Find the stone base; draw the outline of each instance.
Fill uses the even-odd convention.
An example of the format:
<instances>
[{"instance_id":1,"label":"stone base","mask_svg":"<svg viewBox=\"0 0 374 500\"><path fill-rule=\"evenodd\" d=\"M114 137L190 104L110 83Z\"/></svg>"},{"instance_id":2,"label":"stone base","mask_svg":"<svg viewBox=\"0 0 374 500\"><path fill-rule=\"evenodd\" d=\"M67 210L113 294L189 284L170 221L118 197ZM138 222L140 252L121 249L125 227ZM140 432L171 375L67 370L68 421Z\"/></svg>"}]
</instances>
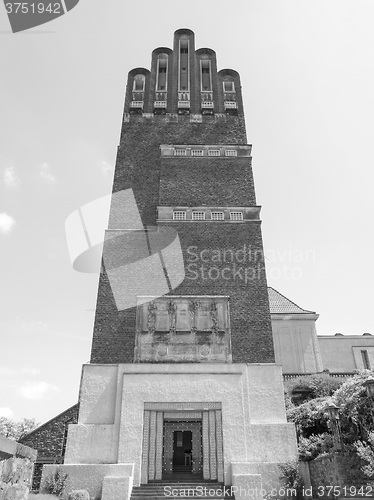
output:
<instances>
[{"instance_id":1,"label":"stone base","mask_svg":"<svg viewBox=\"0 0 374 500\"><path fill-rule=\"evenodd\" d=\"M133 465L121 463L119 464L75 464L53 465L44 465L41 482L42 487L46 477L54 473L56 469L61 469L63 473L68 474L66 486L62 498L67 499L70 492L74 490L85 489L89 492L91 499L114 500L128 500L131 494L133 475Z\"/></svg>"},{"instance_id":2,"label":"stone base","mask_svg":"<svg viewBox=\"0 0 374 500\"><path fill-rule=\"evenodd\" d=\"M102 494L102 500L130 500L133 482L133 476L125 477L120 477L108 476L104 478Z\"/></svg>"},{"instance_id":3,"label":"stone base","mask_svg":"<svg viewBox=\"0 0 374 500\"><path fill-rule=\"evenodd\" d=\"M261 474L234 474L232 477L232 493L234 493L236 500L262 500L265 495L263 495L262 483Z\"/></svg>"},{"instance_id":4,"label":"stone base","mask_svg":"<svg viewBox=\"0 0 374 500\"><path fill-rule=\"evenodd\" d=\"M261 478L262 496L264 497L269 494L276 497L276 494L283 485L283 482L281 478L282 474L280 467L281 462L235 462L231 464L232 478L233 486L238 479L234 478L242 478L255 476L259 476ZM244 479L240 479L241 482Z\"/></svg>"},{"instance_id":5,"label":"stone base","mask_svg":"<svg viewBox=\"0 0 374 500\"><path fill-rule=\"evenodd\" d=\"M263 488L270 489L282 487L280 464L295 459L297 455L296 433L294 426L286 421L281 367L271 364L257 364L191 363L159 364L137 363L114 365L85 365L83 369L78 424L69 426L64 469L85 467L84 478L74 469L74 489L87 488L87 474L95 470L91 496L102 491L114 500L122 486L127 492L131 487L131 479L126 480L121 487L117 478L133 478L133 485L138 486L152 480L159 480L169 472L174 448L185 446L192 448L194 472L201 474L205 480L224 482L228 486L234 483L234 475L238 484L261 479ZM193 434L189 444L177 445L176 432ZM131 472L114 470L116 461L119 467L131 467ZM198 442L202 442L202 453L198 453ZM173 431L173 436L168 433L169 426Z\"/></svg>"}]
</instances>

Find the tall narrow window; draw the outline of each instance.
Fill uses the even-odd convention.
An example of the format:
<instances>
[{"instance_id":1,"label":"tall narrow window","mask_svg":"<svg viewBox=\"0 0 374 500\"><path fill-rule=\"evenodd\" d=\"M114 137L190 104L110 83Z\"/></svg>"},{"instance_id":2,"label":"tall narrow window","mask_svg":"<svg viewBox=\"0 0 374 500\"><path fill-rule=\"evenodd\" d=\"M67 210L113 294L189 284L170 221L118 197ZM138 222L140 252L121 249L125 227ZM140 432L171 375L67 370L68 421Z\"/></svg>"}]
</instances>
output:
<instances>
[{"instance_id":1,"label":"tall narrow window","mask_svg":"<svg viewBox=\"0 0 374 500\"><path fill-rule=\"evenodd\" d=\"M368 351L366 350L361 350L361 352L363 363L364 369L370 369L370 364L369 360Z\"/></svg>"},{"instance_id":2,"label":"tall narrow window","mask_svg":"<svg viewBox=\"0 0 374 500\"><path fill-rule=\"evenodd\" d=\"M211 73L210 60L201 60L201 90L204 91L212 91Z\"/></svg>"},{"instance_id":3,"label":"tall narrow window","mask_svg":"<svg viewBox=\"0 0 374 500\"><path fill-rule=\"evenodd\" d=\"M145 83L145 76L141 74L137 74L134 78L133 89L134 92L142 92L144 91Z\"/></svg>"},{"instance_id":4,"label":"tall narrow window","mask_svg":"<svg viewBox=\"0 0 374 500\"><path fill-rule=\"evenodd\" d=\"M181 38L180 41L179 75L179 91L189 91L189 42L188 38Z\"/></svg>"},{"instance_id":5,"label":"tall narrow window","mask_svg":"<svg viewBox=\"0 0 374 500\"><path fill-rule=\"evenodd\" d=\"M160 54L157 63L157 83L156 87L157 91L166 91L167 89L167 68L168 62L166 54Z\"/></svg>"}]
</instances>

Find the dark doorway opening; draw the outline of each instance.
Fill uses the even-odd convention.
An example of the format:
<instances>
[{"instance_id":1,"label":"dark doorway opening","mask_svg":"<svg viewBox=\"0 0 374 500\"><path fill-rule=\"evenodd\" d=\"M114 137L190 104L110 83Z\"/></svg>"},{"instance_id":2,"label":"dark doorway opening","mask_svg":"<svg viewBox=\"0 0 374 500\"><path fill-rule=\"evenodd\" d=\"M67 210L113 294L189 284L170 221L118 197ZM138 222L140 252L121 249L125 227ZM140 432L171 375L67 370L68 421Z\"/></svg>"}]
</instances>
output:
<instances>
[{"instance_id":1,"label":"dark doorway opening","mask_svg":"<svg viewBox=\"0 0 374 500\"><path fill-rule=\"evenodd\" d=\"M192 431L173 431L173 472L192 472Z\"/></svg>"}]
</instances>

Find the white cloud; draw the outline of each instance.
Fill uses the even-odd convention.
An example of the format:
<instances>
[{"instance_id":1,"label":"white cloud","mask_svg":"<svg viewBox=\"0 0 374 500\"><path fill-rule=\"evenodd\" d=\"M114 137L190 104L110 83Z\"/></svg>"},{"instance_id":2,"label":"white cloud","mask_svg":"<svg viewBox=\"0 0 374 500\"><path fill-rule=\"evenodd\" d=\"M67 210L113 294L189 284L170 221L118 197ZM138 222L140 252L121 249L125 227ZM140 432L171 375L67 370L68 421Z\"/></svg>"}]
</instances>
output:
<instances>
[{"instance_id":1,"label":"white cloud","mask_svg":"<svg viewBox=\"0 0 374 500\"><path fill-rule=\"evenodd\" d=\"M19 186L20 180L15 171L14 167L10 166L5 168L3 176L4 184L10 188Z\"/></svg>"},{"instance_id":2,"label":"white cloud","mask_svg":"<svg viewBox=\"0 0 374 500\"><path fill-rule=\"evenodd\" d=\"M41 400L45 398L49 393L58 391L58 388L52 384L42 381L37 382L27 382L20 388L20 392L23 397L27 399L34 400Z\"/></svg>"},{"instance_id":3,"label":"white cloud","mask_svg":"<svg viewBox=\"0 0 374 500\"><path fill-rule=\"evenodd\" d=\"M0 417L11 418L14 416L14 412L8 407L3 407L1 408L0 409Z\"/></svg>"},{"instance_id":4,"label":"white cloud","mask_svg":"<svg viewBox=\"0 0 374 500\"><path fill-rule=\"evenodd\" d=\"M40 165L39 165L38 169L40 177L47 182L52 183L56 182L56 178L53 174L51 168L48 163L45 162Z\"/></svg>"},{"instance_id":5,"label":"white cloud","mask_svg":"<svg viewBox=\"0 0 374 500\"><path fill-rule=\"evenodd\" d=\"M36 375L40 374L40 369L29 366L26 366L22 368L16 367L18 368L11 368L2 366L1 368L0 366L0 376L11 376L23 374L32 375Z\"/></svg>"},{"instance_id":6,"label":"white cloud","mask_svg":"<svg viewBox=\"0 0 374 500\"><path fill-rule=\"evenodd\" d=\"M6 233L10 231L13 227L15 224L15 219L4 212L0 214L0 232Z\"/></svg>"},{"instance_id":7,"label":"white cloud","mask_svg":"<svg viewBox=\"0 0 374 500\"><path fill-rule=\"evenodd\" d=\"M103 175L105 175L105 176L112 172L113 168L114 167L107 162L108 161L102 160L99 163L99 168Z\"/></svg>"}]
</instances>

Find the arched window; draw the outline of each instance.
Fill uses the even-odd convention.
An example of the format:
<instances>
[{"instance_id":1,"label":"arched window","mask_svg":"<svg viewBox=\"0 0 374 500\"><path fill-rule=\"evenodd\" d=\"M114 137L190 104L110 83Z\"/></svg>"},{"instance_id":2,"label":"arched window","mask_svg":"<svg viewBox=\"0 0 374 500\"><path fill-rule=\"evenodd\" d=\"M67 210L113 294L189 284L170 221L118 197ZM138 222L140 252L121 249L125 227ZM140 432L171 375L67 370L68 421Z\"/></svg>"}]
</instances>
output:
<instances>
[{"instance_id":1,"label":"arched window","mask_svg":"<svg viewBox=\"0 0 374 500\"><path fill-rule=\"evenodd\" d=\"M201 90L204 91L211 91L212 89L211 69L211 65L210 60L201 60Z\"/></svg>"},{"instance_id":2,"label":"arched window","mask_svg":"<svg viewBox=\"0 0 374 500\"><path fill-rule=\"evenodd\" d=\"M184 36L185 37L181 37L179 44L180 48L179 61L179 91L189 91L189 41L188 37Z\"/></svg>"},{"instance_id":3,"label":"arched window","mask_svg":"<svg viewBox=\"0 0 374 500\"><path fill-rule=\"evenodd\" d=\"M168 62L168 58L167 54L161 54L158 56L157 67L157 77L156 90L159 91L166 91L167 89L167 80Z\"/></svg>"},{"instance_id":4,"label":"arched window","mask_svg":"<svg viewBox=\"0 0 374 500\"><path fill-rule=\"evenodd\" d=\"M145 84L145 76L142 74L137 74L136 76L135 74L133 85L133 91L136 92L144 92Z\"/></svg>"}]
</instances>

